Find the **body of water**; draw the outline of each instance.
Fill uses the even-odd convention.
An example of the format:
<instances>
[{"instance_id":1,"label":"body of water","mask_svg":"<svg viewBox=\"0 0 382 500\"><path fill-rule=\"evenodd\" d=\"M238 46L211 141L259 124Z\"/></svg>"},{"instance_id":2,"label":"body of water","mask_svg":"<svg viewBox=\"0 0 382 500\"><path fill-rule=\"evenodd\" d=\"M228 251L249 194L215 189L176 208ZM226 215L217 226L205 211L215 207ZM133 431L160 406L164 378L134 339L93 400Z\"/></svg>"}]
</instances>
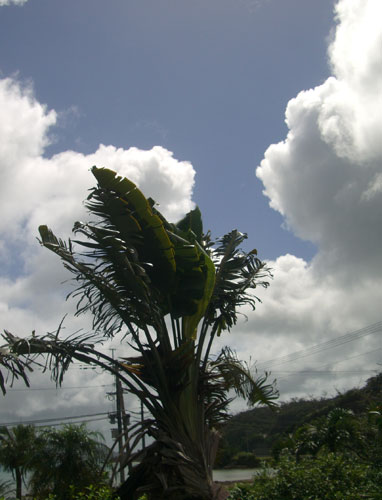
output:
<instances>
[{"instance_id":1,"label":"body of water","mask_svg":"<svg viewBox=\"0 0 382 500\"><path fill-rule=\"evenodd\" d=\"M231 482L237 481L248 480L253 479L254 475L258 473L260 469L243 469L237 468L239 469L219 469L213 470L213 477L214 481L233 481Z\"/></svg>"},{"instance_id":2,"label":"body of water","mask_svg":"<svg viewBox=\"0 0 382 500\"><path fill-rule=\"evenodd\" d=\"M1 467L0 470L0 484L9 483L9 487L5 487L2 491L2 493L7 493L8 496L14 490L15 486L15 481L13 478L11 473L5 472Z\"/></svg>"},{"instance_id":3,"label":"body of water","mask_svg":"<svg viewBox=\"0 0 382 500\"><path fill-rule=\"evenodd\" d=\"M4 471L1 467L0 470L0 482L11 481L13 481L12 473Z\"/></svg>"}]
</instances>

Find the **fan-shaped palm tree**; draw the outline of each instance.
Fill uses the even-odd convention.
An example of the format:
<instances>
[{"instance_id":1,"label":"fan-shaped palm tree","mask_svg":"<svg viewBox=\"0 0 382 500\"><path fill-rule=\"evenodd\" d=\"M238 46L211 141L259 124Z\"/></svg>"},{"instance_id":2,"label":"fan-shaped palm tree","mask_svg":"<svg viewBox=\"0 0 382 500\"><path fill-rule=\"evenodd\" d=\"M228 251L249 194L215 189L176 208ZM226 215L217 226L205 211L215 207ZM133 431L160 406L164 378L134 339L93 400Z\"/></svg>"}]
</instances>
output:
<instances>
[{"instance_id":1,"label":"fan-shaped palm tree","mask_svg":"<svg viewBox=\"0 0 382 500\"><path fill-rule=\"evenodd\" d=\"M4 480L2 481L0 481L0 497L7 498L11 496L13 497L15 492L15 490L12 486L12 481Z\"/></svg>"},{"instance_id":2,"label":"fan-shaped palm tree","mask_svg":"<svg viewBox=\"0 0 382 500\"><path fill-rule=\"evenodd\" d=\"M0 464L4 470L11 472L16 482L16 495L17 499L22 499L22 486L25 474L31 467L31 463L36 437L34 427L30 426L19 425L12 428L8 428L4 426L0 427Z\"/></svg>"},{"instance_id":3,"label":"fan-shaped palm tree","mask_svg":"<svg viewBox=\"0 0 382 500\"><path fill-rule=\"evenodd\" d=\"M66 499L70 497L70 487L80 491L90 485L99 484L102 479L101 470L108 453L108 447L102 443L102 437L99 433L87 430L84 424L79 426L75 425L66 425L62 429L48 428L42 429L38 435L31 465L30 489L34 498L46 498L52 493L56 499Z\"/></svg>"},{"instance_id":4,"label":"fan-shaped palm tree","mask_svg":"<svg viewBox=\"0 0 382 500\"><path fill-rule=\"evenodd\" d=\"M235 230L214 242L203 231L200 210L196 208L177 224L170 224L155 207L153 200L147 199L133 183L107 169L93 167L92 171L98 182L88 198L87 207L98 222L74 224L74 233L81 238L65 242L59 239L45 226L40 226L41 243L60 257L66 268L73 273L78 286L73 295L78 298L77 314L89 311L93 314L94 333L60 340L58 334L20 339L6 331L5 337L12 352L24 356L30 361L33 355L46 354L55 379L60 383L66 370L74 359L98 365L117 375L128 390L139 397L151 414L151 418L130 432L132 453L128 461L137 460L141 463L132 468L128 479L118 492L122 498L134 498L144 490L153 498L182 499L207 499L218 498L212 479L212 469L219 437L218 426L227 416L228 390L232 388L252 404L261 403L272 405L276 396L273 385L266 382L266 375L254 378L247 367L238 361L232 351L226 349L213 360L210 355L214 338L236 325L239 306L248 305L255 309L256 297L251 294L257 286L267 286L270 274L265 264L258 259L256 250L245 252L239 248L247 236ZM96 342L115 335L122 329L138 355L115 361L94 348ZM153 437L153 443L134 454L135 446L143 432ZM82 254L74 248L82 248Z\"/></svg>"}]
</instances>

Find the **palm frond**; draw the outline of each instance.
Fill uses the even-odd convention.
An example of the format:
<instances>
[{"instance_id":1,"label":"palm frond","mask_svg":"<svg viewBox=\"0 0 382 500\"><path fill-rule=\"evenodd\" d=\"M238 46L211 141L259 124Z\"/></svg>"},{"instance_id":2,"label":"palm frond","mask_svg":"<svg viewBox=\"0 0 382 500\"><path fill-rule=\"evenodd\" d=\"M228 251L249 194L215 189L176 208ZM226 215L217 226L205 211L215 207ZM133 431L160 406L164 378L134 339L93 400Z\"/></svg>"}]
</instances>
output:
<instances>
[{"instance_id":1,"label":"palm frond","mask_svg":"<svg viewBox=\"0 0 382 500\"><path fill-rule=\"evenodd\" d=\"M172 244L164 228L162 220L153 211L149 202L135 184L125 178L119 176L109 169L93 167L92 172L98 182L98 187L92 190L87 207L95 214L101 216L103 220L118 231L122 240L130 246L133 241L142 262L147 262L150 266L148 273L152 282L157 288L169 290L173 282L173 277L176 269L175 254Z\"/></svg>"},{"instance_id":2,"label":"palm frond","mask_svg":"<svg viewBox=\"0 0 382 500\"><path fill-rule=\"evenodd\" d=\"M122 363L97 350L94 345L95 338L93 334L76 334L68 337L64 340L58 338L57 334L49 333L40 337L33 335L27 338L18 338L6 330L3 336L11 356L23 366L31 367L37 365L50 372L52 380L61 386L65 374L74 361L78 361L98 367L118 377L131 393L137 395L145 404L149 411L153 411L160 406L157 400L157 395L149 390L132 371L127 370ZM45 360L44 365L37 361L41 358Z\"/></svg>"},{"instance_id":3,"label":"palm frond","mask_svg":"<svg viewBox=\"0 0 382 500\"><path fill-rule=\"evenodd\" d=\"M239 396L245 399L249 405L263 404L272 407L276 406L275 401L278 397L278 393L275 387L275 380L271 383L267 382L269 374L266 373L260 376L253 375L248 365L239 360L234 352L227 347L222 350L217 359L209 362L208 370L212 379L217 376L221 383L221 388L226 392L231 389Z\"/></svg>"},{"instance_id":4,"label":"palm frond","mask_svg":"<svg viewBox=\"0 0 382 500\"><path fill-rule=\"evenodd\" d=\"M30 385L28 376L28 372L33 372L32 364L29 360L21 359L10 350L8 343L0 347L0 388L4 396L6 393L6 388L7 382L11 387L15 379L16 380L21 379L28 388ZM5 369L5 373L1 372Z\"/></svg>"},{"instance_id":5,"label":"palm frond","mask_svg":"<svg viewBox=\"0 0 382 500\"><path fill-rule=\"evenodd\" d=\"M133 253L123 247L123 244L110 237L110 233L104 230L97 231L93 226L75 223L75 231L88 236L94 248L85 254L85 259L75 252L71 240L67 243L57 238L47 226L39 226L41 244L58 255L62 260L66 268L75 276L74 281L80 285L68 296L80 297L77 306L77 315L89 311L93 314L93 325L95 329L102 328L107 336L112 336L120 330L123 324L135 323L138 327L152 320L155 309L149 299L147 288L147 278L143 269L132 257ZM78 242L83 246L89 245L89 242ZM130 279L126 279L128 274Z\"/></svg>"},{"instance_id":6,"label":"palm frond","mask_svg":"<svg viewBox=\"0 0 382 500\"><path fill-rule=\"evenodd\" d=\"M258 259L256 250L247 253L239 248L243 241L248 237L235 229L217 241L218 245L212 254L216 269L216 282L206 317L208 324L217 324L217 334L226 329L230 330L237 323L238 308L244 305L249 305L254 309L259 299L250 292L259 286L266 287L270 284L267 280L272 276L266 264Z\"/></svg>"},{"instance_id":7,"label":"palm frond","mask_svg":"<svg viewBox=\"0 0 382 500\"><path fill-rule=\"evenodd\" d=\"M215 268L213 262L204 247L203 236L203 227L201 213L198 207L191 211L180 221L176 224L170 224L153 206L153 211L162 221L171 241L174 245L176 268L175 280L172 288L169 292L170 312L174 318L182 318L182 335L185 340L196 339L197 327L207 308L211 297L215 282Z\"/></svg>"}]
</instances>

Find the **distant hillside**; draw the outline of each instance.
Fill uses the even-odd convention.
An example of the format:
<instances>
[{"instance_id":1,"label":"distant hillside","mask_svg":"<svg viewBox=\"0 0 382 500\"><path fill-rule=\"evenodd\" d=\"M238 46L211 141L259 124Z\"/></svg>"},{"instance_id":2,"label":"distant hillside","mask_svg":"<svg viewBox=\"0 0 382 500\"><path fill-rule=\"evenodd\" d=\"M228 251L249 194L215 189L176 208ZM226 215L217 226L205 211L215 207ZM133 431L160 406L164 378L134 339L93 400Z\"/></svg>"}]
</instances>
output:
<instances>
[{"instance_id":1,"label":"distant hillside","mask_svg":"<svg viewBox=\"0 0 382 500\"><path fill-rule=\"evenodd\" d=\"M252 452L261 457L270 455L273 444L283 435L293 432L296 428L317 418L326 415L334 408L339 407L352 410L356 414L364 413L372 404L382 404L382 372L376 376L369 379L364 387L359 389L355 388L328 399L323 398L310 400L300 399L282 403L276 412L262 407L240 413L231 418L222 431L223 436L218 455L218 465L223 466L227 464L232 456L241 451Z\"/></svg>"}]
</instances>

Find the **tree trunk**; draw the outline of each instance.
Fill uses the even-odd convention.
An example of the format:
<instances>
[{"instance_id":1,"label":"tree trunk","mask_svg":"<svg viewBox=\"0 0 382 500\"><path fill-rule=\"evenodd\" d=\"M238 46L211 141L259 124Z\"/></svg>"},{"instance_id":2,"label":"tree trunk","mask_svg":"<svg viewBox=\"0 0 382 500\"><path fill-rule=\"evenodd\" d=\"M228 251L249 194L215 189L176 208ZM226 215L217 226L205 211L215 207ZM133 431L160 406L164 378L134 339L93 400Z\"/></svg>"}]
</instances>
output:
<instances>
[{"instance_id":1,"label":"tree trunk","mask_svg":"<svg viewBox=\"0 0 382 500\"><path fill-rule=\"evenodd\" d=\"M19 467L17 467L15 468L16 486L16 498L20 500L21 500L22 496L22 476L21 471Z\"/></svg>"}]
</instances>

